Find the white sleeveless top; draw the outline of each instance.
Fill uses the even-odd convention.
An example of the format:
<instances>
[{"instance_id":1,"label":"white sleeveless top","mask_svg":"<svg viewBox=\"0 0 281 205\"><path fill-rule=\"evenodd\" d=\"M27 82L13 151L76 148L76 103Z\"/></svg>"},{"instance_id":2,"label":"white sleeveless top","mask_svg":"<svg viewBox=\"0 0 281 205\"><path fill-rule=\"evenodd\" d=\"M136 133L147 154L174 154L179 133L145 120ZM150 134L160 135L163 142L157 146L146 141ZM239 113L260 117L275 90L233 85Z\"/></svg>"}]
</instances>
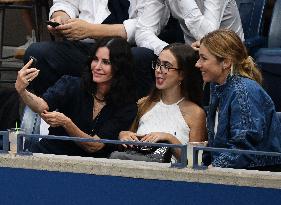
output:
<instances>
[{"instance_id":1,"label":"white sleeveless top","mask_svg":"<svg viewBox=\"0 0 281 205\"><path fill-rule=\"evenodd\" d=\"M190 129L188 125L186 123L183 117L178 104L185 99L183 97L182 99L175 103L170 105L164 104L161 99L153 108L143 115L140 119L138 128L137 133L139 135L143 135L148 134L152 132L163 132L168 133L175 136L182 144L187 144L189 141L189 137Z\"/></svg>"}]
</instances>

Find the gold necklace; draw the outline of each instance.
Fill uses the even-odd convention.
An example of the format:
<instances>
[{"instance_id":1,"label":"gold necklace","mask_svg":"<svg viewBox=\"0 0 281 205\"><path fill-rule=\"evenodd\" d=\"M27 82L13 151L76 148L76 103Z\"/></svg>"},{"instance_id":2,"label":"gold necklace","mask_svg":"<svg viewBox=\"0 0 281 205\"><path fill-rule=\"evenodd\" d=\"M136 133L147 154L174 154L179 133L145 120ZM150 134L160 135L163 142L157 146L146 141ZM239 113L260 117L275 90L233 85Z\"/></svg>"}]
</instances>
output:
<instances>
[{"instance_id":1,"label":"gold necklace","mask_svg":"<svg viewBox=\"0 0 281 205\"><path fill-rule=\"evenodd\" d=\"M92 94L94 98L95 99L100 102L104 102L105 100L104 96L103 98L96 97L98 96L95 94L96 95Z\"/></svg>"},{"instance_id":2,"label":"gold necklace","mask_svg":"<svg viewBox=\"0 0 281 205\"><path fill-rule=\"evenodd\" d=\"M93 118L96 118L99 114L103 108L106 104L105 101L98 101L98 100L94 98L93 114Z\"/></svg>"}]
</instances>

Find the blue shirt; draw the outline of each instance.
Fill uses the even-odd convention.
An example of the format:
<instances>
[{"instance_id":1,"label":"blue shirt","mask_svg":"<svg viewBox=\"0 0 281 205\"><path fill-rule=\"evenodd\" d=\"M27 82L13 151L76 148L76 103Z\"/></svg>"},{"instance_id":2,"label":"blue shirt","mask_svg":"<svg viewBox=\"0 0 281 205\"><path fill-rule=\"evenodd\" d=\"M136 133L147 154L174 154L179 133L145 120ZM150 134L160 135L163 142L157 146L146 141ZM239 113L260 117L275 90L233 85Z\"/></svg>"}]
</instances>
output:
<instances>
[{"instance_id":1,"label":"blue shirt","mask_svg":"<svg viewBox=\"0 0 281 205\"><path fill-rule=\"evenodd\" d=\"M281 152L281 125L276 113L273 101L260 85L256 81L240 76L235 75L227 78L226 82L223 85L211 84L211 96L207 119L208 136L209 146L211 147L235 149L253 150L260 151ZM276 165L281 163L281 159L278 157L268 157L252 155L242 155L226 153L212 153L212 165L219 167L245 168ZM218 113L218 123L216 135L214 131L216 110Z\"/></svg>"}]
</instances>

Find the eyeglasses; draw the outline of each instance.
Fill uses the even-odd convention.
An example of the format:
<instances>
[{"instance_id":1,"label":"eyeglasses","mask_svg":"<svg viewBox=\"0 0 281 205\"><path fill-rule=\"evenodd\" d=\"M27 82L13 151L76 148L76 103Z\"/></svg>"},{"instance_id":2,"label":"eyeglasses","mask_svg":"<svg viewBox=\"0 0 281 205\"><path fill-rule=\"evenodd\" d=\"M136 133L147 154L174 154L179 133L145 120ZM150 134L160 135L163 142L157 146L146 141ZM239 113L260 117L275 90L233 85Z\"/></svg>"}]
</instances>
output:
<instances>
[{"instance_id":1,"label":"eyeglasses","mask_svg":"<svg viewBox=\"0 0 281 205\"><path fill-rule=\"evenodd\" d=\"M168 62L164 62L162 65L160 61L152 61L152 69L156 70L160 69L160 71L166 74L167 73L171 70L181 70L180 68L176 68L172 67L172 65Z\"/></svg>"},{"instance_id":2,"label":"eyeglasses","mask_svg":"<svg viewBox=\"0 0 281 205\"><path fill-rule=\"evenodd\" d=\"M106 66L111 65L111 64L110 60L106 59L101 59L101 66ZM98 57L94 56L92 60L92 62L94 62L96 64L100 63L99 62L99 61Z\"/></svg>"}]
</instances>

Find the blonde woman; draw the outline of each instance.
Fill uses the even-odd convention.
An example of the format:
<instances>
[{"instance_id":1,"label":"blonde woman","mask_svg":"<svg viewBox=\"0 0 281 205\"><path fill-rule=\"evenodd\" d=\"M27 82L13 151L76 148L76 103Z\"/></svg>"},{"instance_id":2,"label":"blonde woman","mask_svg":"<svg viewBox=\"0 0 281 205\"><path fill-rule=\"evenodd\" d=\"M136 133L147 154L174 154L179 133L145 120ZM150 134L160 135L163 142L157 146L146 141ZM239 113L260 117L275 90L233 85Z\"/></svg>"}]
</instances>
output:
<instances>
[{"instance_id":1,"label":"blonde woman","mask_svg":"<svg viewBox=\"0 0 281 205\"><path fill-rule=\"evenodd\" d=\"M208 137L209 146L222 148L252 150L276 152L281 152L281 126L276 114L274 105L271 99L261 86L262 78L260 71L256 67L252 58L248 56L247 51L241 40L235 32L228 30L217 30L208 34L201 39L199 52L200 58L196 65L201 72L204 82L211 82L211 96L207 119ZM275 157L265 157L250 155L243 155L224 153L214 153L206 164L211 163L212 166L254 169L277 169L281 163L280 158Z\"/></svg>"}]
</instances>

